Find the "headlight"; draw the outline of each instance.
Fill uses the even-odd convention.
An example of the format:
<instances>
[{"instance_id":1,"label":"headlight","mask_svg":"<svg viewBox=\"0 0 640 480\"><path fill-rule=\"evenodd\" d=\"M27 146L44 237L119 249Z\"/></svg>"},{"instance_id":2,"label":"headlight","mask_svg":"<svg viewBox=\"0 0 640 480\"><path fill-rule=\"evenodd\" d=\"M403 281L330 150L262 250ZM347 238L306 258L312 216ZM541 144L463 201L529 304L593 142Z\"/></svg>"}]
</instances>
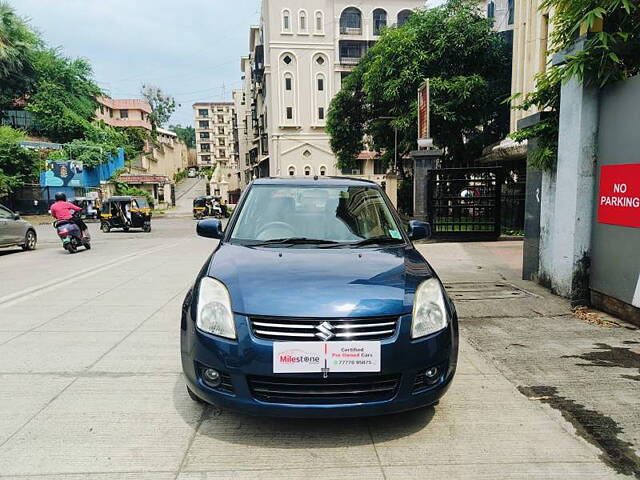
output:
<instances>
[{"instance_id":1,"label":"headlight","mask_svg":"<svg viewBox=\"0 0 640 480\"><path fill-rule=\"evenodd\" d=\"M448 321L444 300L443 292L438 279L432 278L421 283L416 292L414 299L412 326L412 338L420 338L437 332L447 327Z\"/></svg>"},{"instance_id":2,"label":"headlight","mask_svg":"<svg viewBox=\"0 0 640 480\"><path fill-rule=\"evenodd\" d=\"M230 298L227 288L219 281L205 276L200 282L197 309L196 325L199 329L205 332L231 339L236 339L236 334Z\"/></svg>"}]
</instances>

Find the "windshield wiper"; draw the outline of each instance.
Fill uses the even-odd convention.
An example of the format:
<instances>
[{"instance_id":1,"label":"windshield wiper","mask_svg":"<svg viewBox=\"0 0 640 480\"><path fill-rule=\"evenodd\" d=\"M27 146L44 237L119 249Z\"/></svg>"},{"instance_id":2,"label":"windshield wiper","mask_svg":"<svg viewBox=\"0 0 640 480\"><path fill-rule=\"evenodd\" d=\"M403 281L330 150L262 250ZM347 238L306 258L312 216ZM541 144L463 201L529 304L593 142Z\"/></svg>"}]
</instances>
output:
<instances>
[{"instance_id":1,"label":"windshield wiper","mask_svg":"<svg viewBox=\"0 0 640 480\"><path fill-rule=\"evenodd\" d=\"M388 244L404 244L405 242L403 239L383 236L375 237L366 239L356 242L349 244L353 247L358 247L377 244L381 245Z\"/></svg>"},{"instance_id":2,"label":"windshield wiper","mask_svg":"<svg viewBox=\"0 0 640 480\"><path fill-rule=\"evenodd\" d=\"M286 238L266 240L248 244L248 246L258 246L281 245L335 245L339 243L334 241L320 239L316 239L303 237L292 237L290 238Z\"/></svg>"}]
</instances>

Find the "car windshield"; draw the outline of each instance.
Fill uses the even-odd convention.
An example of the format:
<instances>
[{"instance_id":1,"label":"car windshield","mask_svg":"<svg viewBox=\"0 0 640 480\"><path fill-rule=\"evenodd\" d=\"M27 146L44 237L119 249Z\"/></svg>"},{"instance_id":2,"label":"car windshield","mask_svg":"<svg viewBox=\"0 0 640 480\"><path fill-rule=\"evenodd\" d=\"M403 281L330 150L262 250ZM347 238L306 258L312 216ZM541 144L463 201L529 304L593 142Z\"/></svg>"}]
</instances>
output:
<instances>
[{"instance_id":1,"label":"car windshield","mask_svg":"<svg viewBox=\"0 0 640 480\"><path fill-rule=\"evenodd\" d=\"M400 228L378 188L363 186L317 186L254 185L250 190L231 234L231 242L249 245L261 244L272 242L307 244L353 244L362 242L366 244L385 243L404 243Z\"/></svg>"}]
</instances>

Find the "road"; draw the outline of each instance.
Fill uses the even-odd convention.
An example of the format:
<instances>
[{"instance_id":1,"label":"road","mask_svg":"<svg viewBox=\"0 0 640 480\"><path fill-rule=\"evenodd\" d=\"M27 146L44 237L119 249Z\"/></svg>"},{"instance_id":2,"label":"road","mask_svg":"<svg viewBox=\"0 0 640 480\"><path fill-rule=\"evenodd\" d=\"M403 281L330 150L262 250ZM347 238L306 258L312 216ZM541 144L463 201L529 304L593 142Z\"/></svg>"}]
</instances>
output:
<instances>
[{"instance_id":1,"label":"road","mask_svg":"<svg viewBox=\"0 0 640 480\"><path fill-rule=\"evenodd\" d=\"M504 372L463 337L459 370L453 386L437 407L381 418L338 420L280 420L253 418L198 405L188 398L181 375L179 356L179 309L183 296L216 243L195 236L194 220L187 218L155 219L151 233L101 233L93 223L94 250L71 255L62 250L51 226L38 227L40 242L36 252L7 251L0 253L0 268L4 280L0 298L0 478L95 479L178 479L387 478L523 479L538 478L618 478L616 471L601 461L601 451L583 438L576 429L553 410L520 393ZM442 265L443 277L457 283L467 278L463 247L457 248L449 266ZM421 248L427 257L444 253L443 246L427 245ZM478 310L467 303L460 307L463 317ZM562 310L565 304L549 301L546 308ZM494 280L495 272L487 272L486 278Z\"/></svg>"},{"instance_id":2,"label":"road","mask_svg":"<svg viewBox=\"0 0 640 480\"><path fill-rule=\"evenodd\" d=\"M178 184L176 191L176 207L171 211L171 215L189 215L192 213L193 203L193 199L198 196L202 196L206 195L206 182L204 179L194 178L187 178Z\"/></svg>"}]
</instances>

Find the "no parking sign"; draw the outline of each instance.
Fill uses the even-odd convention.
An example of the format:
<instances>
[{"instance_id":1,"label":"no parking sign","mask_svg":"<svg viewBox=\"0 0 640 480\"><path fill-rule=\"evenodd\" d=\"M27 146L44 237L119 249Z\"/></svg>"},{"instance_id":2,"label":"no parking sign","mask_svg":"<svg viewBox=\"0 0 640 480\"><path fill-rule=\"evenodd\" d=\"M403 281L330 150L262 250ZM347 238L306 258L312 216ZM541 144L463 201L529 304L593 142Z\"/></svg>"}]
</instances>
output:
<instances>
[{"instance_id":1,"label":"no parking sign","mask_svg":"<svg viewBox=\"0 0 640 480\"><path fill-rule=\"evenodd\" d=\"M640 164L624 164L622 165L609 165L601 167L600 186L598 201L598 223L640 228Z\"/></svg>"}]
</instances>

